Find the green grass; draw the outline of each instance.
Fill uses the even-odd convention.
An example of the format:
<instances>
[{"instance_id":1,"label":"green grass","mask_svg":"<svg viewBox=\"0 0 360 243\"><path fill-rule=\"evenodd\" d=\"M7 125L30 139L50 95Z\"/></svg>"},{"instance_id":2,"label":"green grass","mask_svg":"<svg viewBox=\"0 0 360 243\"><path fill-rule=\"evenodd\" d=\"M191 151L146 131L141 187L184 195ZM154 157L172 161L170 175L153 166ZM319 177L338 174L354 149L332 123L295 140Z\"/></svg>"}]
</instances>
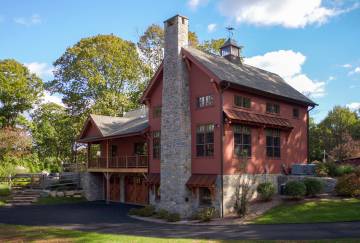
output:
<instances>
[{"instance_id":1,"label":"green grass","mask_svg":"<svg viewBox=\"0 0 360 243\"><path fill-rule=\"evenodd\" d=\"M49 243L54 242L80 242L93 243L97 242L108 243L124 242L139 243L164 243L168 242L175 243L215 243L219 242L228 243L232 242L235 243L244 243L249 242L256 243L265 242L294 243L299 241L278 241L248 240L228 241L224 240L220 241L219 240L175 239L144 237L126 235L110 234L106 234L91 232L86 232L70 230L65 230L57 228L48 227L9 225L0 224L0 242L45 242ZM339 240L325 240L305 241L301 241L303 243L336 243L352 243L359 242L359 239L341 239Z\"/></svg>"},{"instance_id":2,"label":"green grass","mask_svg":"<svg viewBox=\"0 0 360 243\"><path fill-rule=\"evenodd\" d=\"M303 202L295 204L284 204L274 208L270 210L263 215L255 219L253 223L260 224L269 224L292 223L305 223L328 222L355 221L360 221L360 199L339 199L337 200L323 200L319 201Z\"/></svg>"},{"instance_id":3,"label":"green grass","mask_svg":"<svg viewBox=\"0 0 360 243\"><path fill-rule=\"evenodd\" d=\"M9 195L10 193L10 189L8 185L6 184L0 184L0 197L4 197Z\"/></svg>"},{"instance_id":4,"label":"green grass","mask_svg":"<svg viewBox=\"0 0 360 243\"><path fill-rule=\"evenodd\" d=\"M87 200L84 198L63 197L42 197L38 199L38 201L34 204L39 205L48 205L59 204L74 203L83 202Z\"/></svg>"}]
</instances>

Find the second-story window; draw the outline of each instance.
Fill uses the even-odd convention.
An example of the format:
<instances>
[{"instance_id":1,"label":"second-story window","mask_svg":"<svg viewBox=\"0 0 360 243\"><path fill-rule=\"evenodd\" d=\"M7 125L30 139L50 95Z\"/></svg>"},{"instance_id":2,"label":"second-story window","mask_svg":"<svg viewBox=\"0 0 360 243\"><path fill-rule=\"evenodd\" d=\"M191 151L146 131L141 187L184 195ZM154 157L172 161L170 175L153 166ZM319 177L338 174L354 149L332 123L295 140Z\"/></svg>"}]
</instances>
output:
<instances>
[{"instance_id":1,"label":"second-story window","mask_svg":"<svg viewBox=\"0 0 360 243\"><path fill-rule=\"evenodd\" d=\"M293 108L293 117L295 118L299 118L299 109L297 108Z\"/></svg>"},{"instance_id":2,"label":"second-story window","mask_svg":"<svg viewBox=\"0 0 360 243\"><path fill-rule=\"evenodd\" d=\"M153 134L153 159L160 159L161 149L161 135L160 131L154 131Z\"/></svg>"},{"instance_id":3,"label":"second-story window","mask_svg":"<svg viewBox=\"0 0 360 243\"><path fill-rule=\"evenodd\" d=\"M247 156L251 156L251 131L249 127L238 125L234 125L233 130L234 128L234 154L238 157L245 156L245 153Z\"/></svg>"},{"instance_id":4,"label":"second-story window","mask_svg":"<svg viewBox=\"0 0 360 243\"><path fill-rule=\"evenodd\" d=\"M237 95L235 95L234 98L234 104L239 107L248 108L252 107L251 106L251 102L250 98Z\"/></svg>"},{"instance_id":5,"label":"second-story window","mask_svg":"<svg viewBox=\"0 0 360 243\"><path fill-rule=\"evenodd\" d=\"M157 106L153 108L153 118L157 118L161 117L162 107L161 106Z\"/></svg>"},{"instance_id":6,"label":"second-story window","mask_svg":"<svg viewBox=\"0 0 360 243\"><path fill-rule=\"evenodd\" d=\"M202 96L197 98L197 107L200 108L211 106L214 104L214 99L212 95L208 95L206 96Z\"/></svg>"},{"instance_id":7,"label":"second-story window","mask_svg":"<svg viewBox=\"0 0 360 243\"><path fill-rule=\"evenodd\" d=\"M201 125L197 127L196 134L196 155L199 157L213 156L214 152L214 125L212 124L209 124L205 125Z\"/></svg>"},{"instance_id":8,"label":"second-story window","mask_svg":"<svg viewBox=\"0 0 360 243\"><path fill-rule=\"evenodd\" d=\"M278 129L267 129L266 132L266 153L267 157L278 158L280 158L281 154L281 151L280 146L281 148L280 141L280 130Z\"/></svg>"},{"instance_id":9,"label":"second-story window","mask_svg":"<svg viewBox=\"0 0 360 243\"><path fill-rule=\"evenodd\" d=\"M280 112L280 105L275 103L267 103L266 106L266 112L271 113L279 114Z\"/></svg>"}]
</instances>

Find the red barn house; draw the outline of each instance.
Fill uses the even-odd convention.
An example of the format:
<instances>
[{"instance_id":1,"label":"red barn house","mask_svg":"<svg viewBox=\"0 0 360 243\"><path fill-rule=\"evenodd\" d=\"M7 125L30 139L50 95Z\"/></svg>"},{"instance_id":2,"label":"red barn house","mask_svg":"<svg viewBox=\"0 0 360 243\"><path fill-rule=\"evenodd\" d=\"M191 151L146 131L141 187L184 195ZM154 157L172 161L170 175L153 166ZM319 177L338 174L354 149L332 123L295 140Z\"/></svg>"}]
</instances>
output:
<instances>
[{"instance_id":1,"label":"red barn house","mask_svg":"<svg viewBox=\"0 0 360 243\"><path fill-rule=\"evenodd\" d=\"M286 83L281 77L276 74L242 63L240 56L240 49L234 40L230 39L222 46L219 56L205 53L188 45L188 18L178 15L164 21L165 33L164 59L142 96L143 109L129 112L122 117L113 117L90 115L77 141L88 144L88 168L83 179L83 186L89 200L105 199L111 201L139 204L149 204L188 216L200 207L207 206L215 207L223 216L233 211L235 184L240 175L238 169L246 152L248 159L247 173L264 174L275 183L283 165L289 166L295 163L306 163L308 159L308 110L317 105Z\"/></svg>"}]
</instances>

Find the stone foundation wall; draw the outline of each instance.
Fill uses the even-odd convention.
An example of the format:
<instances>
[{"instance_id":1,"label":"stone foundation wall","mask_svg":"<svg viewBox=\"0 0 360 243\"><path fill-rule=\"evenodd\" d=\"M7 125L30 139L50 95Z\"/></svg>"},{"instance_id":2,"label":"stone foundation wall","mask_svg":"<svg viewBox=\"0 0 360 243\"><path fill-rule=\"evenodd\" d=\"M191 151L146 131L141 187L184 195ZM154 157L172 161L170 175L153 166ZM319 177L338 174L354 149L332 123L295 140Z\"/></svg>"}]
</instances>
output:
<instances>
[{"instance_id":1,"label":"stone foundation wall","mask_svg":"<svg viewBox=\"0 0 360 243\"><path fill-rule=\"evenodd\" d=\"M104 174L100 173L83 172L82 174L81 172L81 178L80 183L81 181L81 186L83 189L84 195L87 200L91 201L100 200L104 200L104 184L103 175Z\"/></svg>"},{"instance_id":2,"label":"stone foundation wall","mask_svg":"<svg viewBox=\"0 0 360 243\"><path fill-rule=\"evenodd\" d=\"M223 175L223 207L224 216L234 213L234 208L236 197L236 190L240 183L245 183L250 180L252 181L251 186L252 199L255 199L257 196L256 188L259 183L262 183L267 181L272 183L277 191L278 185L278 181L277 179L279 175L277 174L273 174L265 175L261 174L253 176L254 175L248 175L244 174L242 175Z\"/></svg>"}]
</instances>

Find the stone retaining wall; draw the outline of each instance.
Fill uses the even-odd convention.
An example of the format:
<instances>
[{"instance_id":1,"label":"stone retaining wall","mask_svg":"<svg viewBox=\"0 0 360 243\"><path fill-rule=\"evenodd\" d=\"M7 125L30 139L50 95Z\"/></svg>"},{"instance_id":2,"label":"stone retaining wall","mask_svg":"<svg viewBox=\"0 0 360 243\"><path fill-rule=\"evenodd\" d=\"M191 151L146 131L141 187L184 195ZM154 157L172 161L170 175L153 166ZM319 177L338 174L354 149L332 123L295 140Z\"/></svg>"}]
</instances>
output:
<instances>
[{"instance_id":1,"label":"stone retaining wall","mask_svg":"<svg viewBox=\"0 0 360 243\"><path fill-rule=\"evenodd\" d=\"M103 175L104 174L100 173L83 172L82 174L81 172L81 186L83 189L84 194L85 198L89 201L102 200L104 199L104 184Z\"/></svg>"}]
</instances>

